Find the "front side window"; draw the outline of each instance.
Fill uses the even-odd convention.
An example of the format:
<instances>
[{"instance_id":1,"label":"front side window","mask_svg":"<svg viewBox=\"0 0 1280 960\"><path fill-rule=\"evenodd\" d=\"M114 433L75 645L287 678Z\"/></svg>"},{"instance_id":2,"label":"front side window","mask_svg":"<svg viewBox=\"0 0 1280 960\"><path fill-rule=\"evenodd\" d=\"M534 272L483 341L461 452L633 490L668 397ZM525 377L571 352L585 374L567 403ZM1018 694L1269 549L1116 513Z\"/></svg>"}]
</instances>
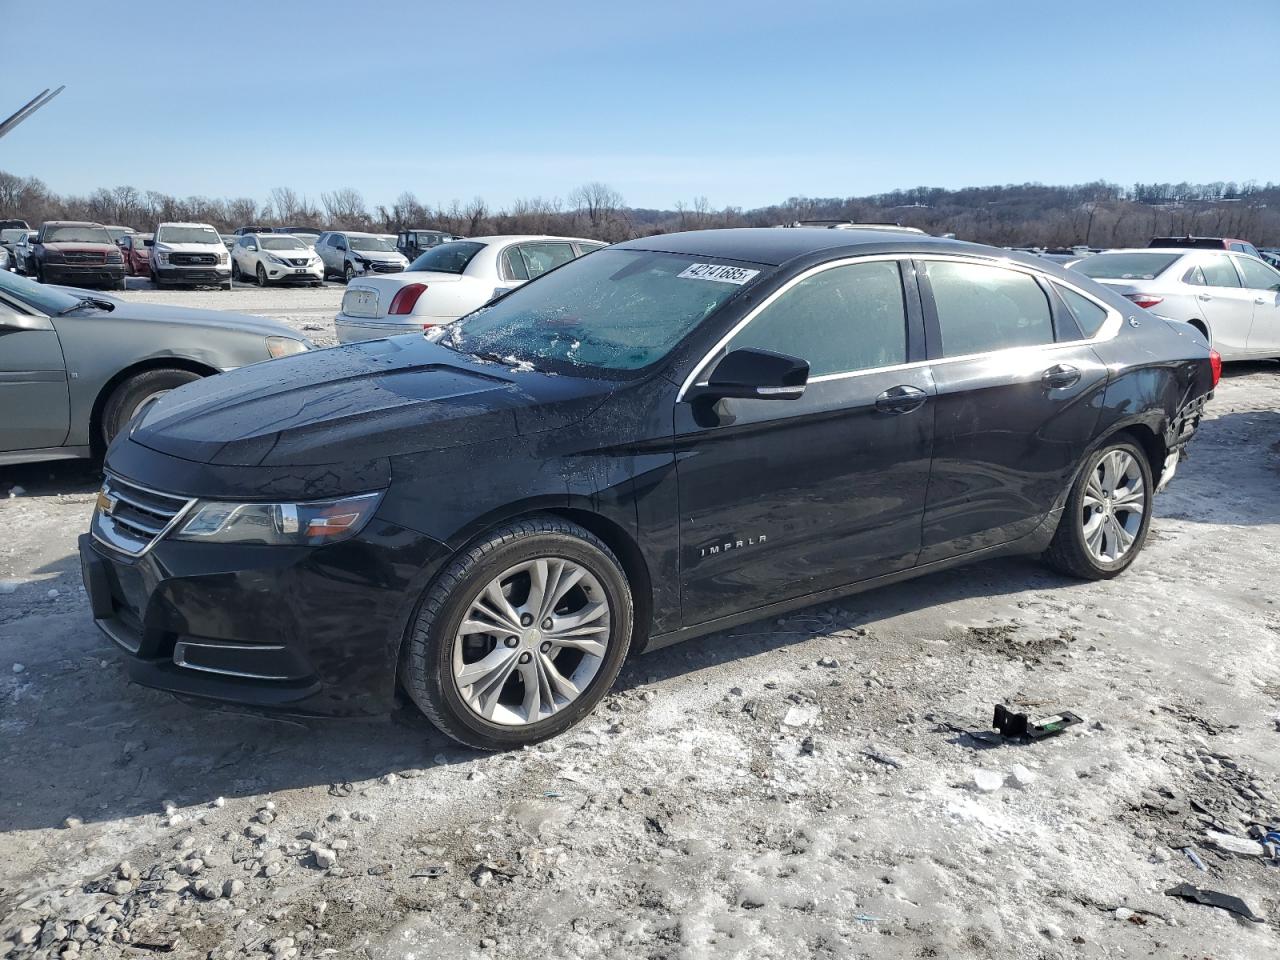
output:
<instances>
[{"instance_id":1,"label":"front side window","mask_svg":"<svg viewBox=\"0 0 1280 960\"><path fill-rule=\"evenodd\" d=\"M907 354L906 313L900 269L896 261L876 261L834 267L805 278L781 294L732 339L728 349L755 348L800 358L809 362L811 377L862 370L905 363Z\"/></svg>"},{"instance_id":2,"label":"front side window","mask_svg":"<svg viewBox=\"0 0 1280 960\"><path fill-rule=\"evenodd\" d=\"M1090 338L1095 336L1107 318L1107 311L1095 302L1071 289L1058 285L1054 285L1072 313L1085 337Z\"/></svg>"},{"instance_id":3,"label":"front side window","mask_svg":"<svg viewBox=\"0 0 1280 960\"><path fill-rule=\"evenodd\" d=\"M607 250L576 259L448 326L436 328L431 337L454 350L514 364L525 362L536 368L581 375L615 377L650 366L664 358L682 340L733 297L757 283L770 268L756 264L714 262L713 258L639 250ZM455 242L439 246L423 257L430 257L466 242Z\"/></svg>"},{"instance_id":4,"label":"front side window","mask_svg":"<svg viewBox=\"0 0 1280 960\"><path fill-rule=\"evenodd\" d=\"M1047 344L1054 341L1051 310L1044 292L1031 275L983 264L936 261L927 263L928 276L936 306L944 356L965 356L1009 348Z\"/></svg>"},{"instance_id":5,"label":"front side window","mask_svg":"<svg viewBox=\"0 0 1280 960\"><path fill-rule=\"evenodd\" d=\"M1235 262L1243 278L1245 286L1251 289L1267 291L1272 291L1280 287L1280 272L1260 261L1244 257L1235 257Z\"/></svg>"},{"instance_id":6,"label":"front side window","mask_svg":"<svg viewBox=\"0 0 1280 960\"><path fill-rule=\"evenodd\" d=\"M1203 274L1208 286L1219 287L1240 287L1241 283L1238 275L1228 256L1224 253L1208 256L1201 264Z\"/></svg>"}]
</instances>

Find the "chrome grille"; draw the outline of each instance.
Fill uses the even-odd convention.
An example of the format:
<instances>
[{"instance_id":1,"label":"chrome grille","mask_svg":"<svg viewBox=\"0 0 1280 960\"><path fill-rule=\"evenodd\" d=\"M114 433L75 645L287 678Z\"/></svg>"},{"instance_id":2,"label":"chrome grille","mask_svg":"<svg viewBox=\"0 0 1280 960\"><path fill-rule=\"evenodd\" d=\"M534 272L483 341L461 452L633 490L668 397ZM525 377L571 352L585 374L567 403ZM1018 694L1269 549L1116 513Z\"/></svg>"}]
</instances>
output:
<instances>
[{"instance_id":1,"label":"chrome grille","mask_svg":"<svg viewBox=\"0 0 1280 960\"><path fill-rule=\"evenodd\" d=\"M75 264L101 264L106 262L106 254L98 252L82 251L68 252L63 254L64 262Z\"/></svg>"},{"instance_id":2,"label":"chrome grille","mask_svg":"<svg viewBox=\"0 0 1280 960\"><path fill-rule=\"evenodd\" d=\"M288 258L288 261L292 266L303 267L307 266L309 262L309 258Z\"/></svg>"},{"instance_id":3,"label":"chrome grille","mask_svg":"<svg viewBox=\"0 0 1280 960\"><path fill-rule=\"evenodd\" d=\"M169 259L170 263L175 266L207 266L214 265L219 261L216 254L178 252L170 254Z\"/></svg>"},{"instance_id":4,"label":"chrome grille","mask_svg":"<svg viewBox=\"0 0 1280 960\"><path fill-rule=\"evenodd\" d=\"M120 552L130 556L137 556L144 553L186 514L194 500L149 489L122 479L112 474L107 474L98 496L90 530L95 539Z\"/></svg>"}]
</instances>

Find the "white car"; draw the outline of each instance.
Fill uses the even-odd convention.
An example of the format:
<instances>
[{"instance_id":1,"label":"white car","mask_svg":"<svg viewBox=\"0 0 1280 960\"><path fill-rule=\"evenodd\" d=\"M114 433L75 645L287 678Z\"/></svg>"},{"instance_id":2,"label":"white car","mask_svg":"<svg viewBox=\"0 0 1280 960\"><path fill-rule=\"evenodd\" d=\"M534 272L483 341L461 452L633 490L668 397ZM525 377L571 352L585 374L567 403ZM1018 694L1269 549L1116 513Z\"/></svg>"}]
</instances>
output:
<instances>
[{"instance_id":1,"label":"white car","mask_svg":"<svg viewBox=\"0 0 1280 960\"><path fill-rule=\"evenodd\" d=\"M150 256L151 278L157 288L169 283L191 285L217 285L229 290L232 282L230 255L218 232L210 224L168 222L159 224L155 233Z\"/></svg>"},{"instance_id":2,"label":"white car","mask_svg":"<svg viewBox=\"0 0 1280 960\"><path fill-rule=\"evenodd\" d=\"M271 233L267 234L250 234L239 236L231 250L232 278L237 281L255 280L261 287L273 282L306 283L313 286L322 286L324 278L324 264L314 249L296 235Z\"/></svg>"},{"instance_id":3,"label":"white car","mask_svg":"<svg viewBox=\"0 0 1280 960\"><path fill-rule=\"evenodd\" d=\"M1280 272L1257 257L1217 248L1148 248L1110 250L1079 260L1070 268L1094 279L1154 314L1193 326L1226 361L1280 357Z\"/></svg>"},{"instance_id":4,"label":"white car","mask_svg":"<svg viewBox=\"0 0 1280 960\"><path fill-rule=\"evenodd\" d=\"M338 341L347 342L380 338L448 323L557 266L608 245L597 241L574 238L523 235L483 237L443 243L425 252L410 265L409 271L392 276L365 276L351 279L335 322Z\"/></svg>"}]
</instances>

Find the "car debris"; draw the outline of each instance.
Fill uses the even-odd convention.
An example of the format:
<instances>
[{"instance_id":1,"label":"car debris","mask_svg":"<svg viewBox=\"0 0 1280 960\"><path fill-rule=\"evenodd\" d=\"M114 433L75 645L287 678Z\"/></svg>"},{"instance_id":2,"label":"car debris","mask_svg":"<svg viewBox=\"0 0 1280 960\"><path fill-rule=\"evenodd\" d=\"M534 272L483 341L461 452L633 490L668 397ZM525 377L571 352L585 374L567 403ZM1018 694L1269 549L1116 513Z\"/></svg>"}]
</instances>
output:
<instances>
[{"instance_id":1,"label":"car debris","mask_svg":"<svg viewBox=\"0 0 1280 960\"><path fill-rule=\"evenodd\" d=\"M1221 850L1245 856L1263 856L1265 851L1261 843L1212 830L1206 830L1205 835L1208 840Z\"/></svg>"},{"instance_id":2,"label":"car debris","mask_svg":"<svg viewBox=\"0 0 1280 960\"><path fill-rule=\"evenodd\" d=\"M1237 914L1251 921L1260 923L1264 922L1263 918L1256 915L1252 910L1241 898L1217 891L1205 890L1184 882L1166 891L1166 895L1223 909Z\"/></svg>"},{"instance_id":3,"label":"car debris","mask_svg":"<svg viewBox=\"0 0 1280 960\"><path fill-rule=\"evenodd\" d=\"M410 874L411 878L422 878L435 879L449 874L449 865L442 863L434 863L422 866Z\"/></svg>"},{"instance_id":4,"label":"car debris","mask_svg":"<svg viewBox=\"0 0 1280 960\"><path fill-rule=\"evenodd\" d=\"M1208 868L1193 848L1189 847L1185 847L1183 852L1200 871L1204 872L1208 872Z\"/></svg>"},{"instance_id":5,"label":"car debris","mask_svg":"<svg viewBox=\"0 0 1280 960\"><path fill-rule=\"evenodd\" d=\"M1034 720L1024 713L1016 713L1002 704L997 704L994 709L992 725L1005 738L1025 737L1032 740L1042 739L1059 734L1066 729L1082 722L1082 718L1070 711L1061 711L1060 713Z\"/></svg>"}]
</instances>

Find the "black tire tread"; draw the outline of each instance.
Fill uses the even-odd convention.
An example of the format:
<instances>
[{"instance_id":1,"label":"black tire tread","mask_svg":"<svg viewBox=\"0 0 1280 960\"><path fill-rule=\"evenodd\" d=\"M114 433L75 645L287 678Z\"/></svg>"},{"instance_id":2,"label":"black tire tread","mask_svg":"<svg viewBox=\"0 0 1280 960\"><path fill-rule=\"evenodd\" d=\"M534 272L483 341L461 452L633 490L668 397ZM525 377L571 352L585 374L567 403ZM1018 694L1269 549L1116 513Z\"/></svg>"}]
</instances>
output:
<instances>
[{"instance_id":1,"label":"black tire tread","mask_svg":"<svg viewBox=\"0 0 1280 960\"><path fill-rule=\"evenodd\" d=\"M102 408L100 431L101 435L100 439L104 446L109 444L114 435L113 430L123 429L124 423L116 424L120 413L130 395L151 381L166 380L176 375L182 379L174 387L200 379L200 374L175 367L165 367L147 370L125 379L115 386Z\"/></svg>"},{"instance_id":2,"label":"black tire tread","mask_svg":"<svg viewBox=\"0 0 1280 960\"><path fill-rule=\"evenodd\" d=\"M457 725L438 706L437 696L431 696L433 686L438 688L440 679L432 670L428 658L430 632L453 592L470 573L485 563L499 550L532 536L545 535L567 536L584 541L605 555L617 568L626 583L625 569L611 550L602 540L577 524L552 516L533 516L495 528L460 552L437 577L425 595L416 617L408 643L404 690L432 724L451 739L473 748L495 750L500 748L477 743L470 733ZM628 590L624 597L629 620L633 623L631 594ZM628 635L620 641L629 649L632 637Z\"/></svg>"},{"instance_id":3,"label":"black tire tread","mask_svg":"<svg viewBox=\"0 0 1280 960\"><path fill-rule=\"evenodd\" d=\"M1150 522L1150 505L1138 541L1119 567L1112 570L1099 568L1089 560L1079 526L1075 521L1079 511L1079 503L1089 471L1082 469L1073 484L1057 528L1049 546L1042 555L1044 562L1059 573L1079 579L1088 580L1112 579L1125 571L1136 559L1144 545ZM1141 446L1125 435L1106 443L1090 454L1085 466L1093 463L1103 453L1117 447L1123 447L1147 467L1145 482L1153 494L1151 468L1148 456Z\"/></svg>"}]
</instances>

